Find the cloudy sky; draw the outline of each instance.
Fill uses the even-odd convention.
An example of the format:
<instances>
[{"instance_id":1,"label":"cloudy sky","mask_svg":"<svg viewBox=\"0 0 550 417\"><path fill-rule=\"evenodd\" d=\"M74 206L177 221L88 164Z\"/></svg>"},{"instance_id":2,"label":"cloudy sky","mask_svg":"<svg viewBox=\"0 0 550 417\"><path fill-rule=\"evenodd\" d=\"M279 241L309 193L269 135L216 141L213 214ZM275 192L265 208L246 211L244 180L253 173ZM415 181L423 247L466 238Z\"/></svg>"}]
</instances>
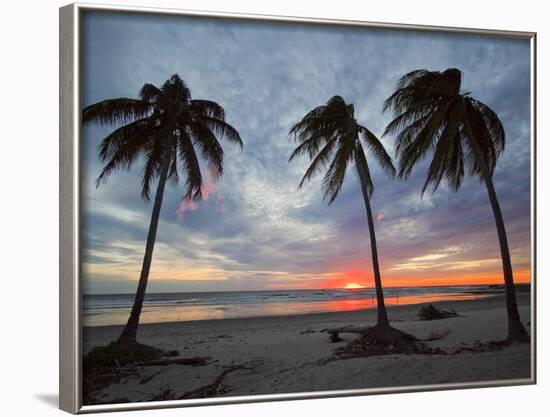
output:
<instances>
[{"instance_id":1,"label":"cloudy sky","mask_svg":"<svg viewBox=\"0 0 550 417\"><path fill-rule=\"evenodd\" d=\"M183 185L167 184L150 277L149 291L194 291L340 287L350 282L372 287L370 249L365 212L355 171L350 169L340 196L330 207L322 200L319 178L298 191L297 186L309 161L286 162L293 146L286 133L309 110L338 94L355 105L358 121L380 136L391 115L382 113L382 104L402 74L420 68L439 71L454 66L464 71L463 88L498 112L507 132L507 147L495 174L495 182L507 227L516 281L530 280L530 52L528 40L383 30L178 17L90 13L83 19L83 106L114 97L135 97L143 83L161 84L174 73L180 74L192 90L193 97L215 100L225 108L228 121L238 129L245 143L243 151L225 141L225 174L216 184L207 177L204 200L194 205L182 204ZM497 236L486 190L477 178L467 178L458 194L444 186L419 198L427 165L419 165L407 182L391 181L371 162L375 191L372 199L383 279L386 286L487 283L502 282ZM85 127L83 138L83 284L86 293L134 292L139 273L153 204L140 199L140 164L129 171L116 172L107 183L96 189L94 182L101 168L96 145L113 128ZM383 142L393 156L393 137L386 137Z\"/></svg>"}]
</instances>

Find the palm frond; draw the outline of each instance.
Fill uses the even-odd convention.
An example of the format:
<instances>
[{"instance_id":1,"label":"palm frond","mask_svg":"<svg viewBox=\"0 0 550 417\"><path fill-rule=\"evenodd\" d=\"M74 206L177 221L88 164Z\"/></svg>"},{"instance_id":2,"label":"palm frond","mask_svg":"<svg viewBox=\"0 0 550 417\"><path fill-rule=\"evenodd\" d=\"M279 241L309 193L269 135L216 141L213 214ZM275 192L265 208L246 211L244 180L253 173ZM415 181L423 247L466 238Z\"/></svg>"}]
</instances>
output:
<instances>
[{"instance_id":1,"label":"palm frond","mask_svg":"<svg viewBox=\"0 0 550 417\"><path fill-rule=\"evenodd\" d=\"M471 161L470 165L472 174L484 175L485 171L484 164L489 171L489 175L493 174L498 156L492 132L488 125L482 113L478 111L478 108L468 101L465 101L464 123L469 125L473 133L474 137L467 137L466 130L463 132L466 139L464 144L468 151ZM483 159L482 164L478 158Z\"/></svg>"},{"instance_id":2,"label":"palm frond","mask_svg":"<svg viewBox=\"0 0 550 417\"><path fill-rule=\"evenodd\" d=\"M161 123L157 126L153 134L149 140L149 146L144 150L145 154L145 163L142 180L142 191L141 195L144 200L149 200L150 186L153 180L157 178L160 173L162 166L166 163L170 164L170 160L174 157L169 152L174 149L174 142L176 140L177 117L173 116L170 118L164 118Z\"/></svg>"},{"instance_id":3,"label":"palm frond","mask_svg":"<svg viewBox=\"0 0 550 417\"><path fill-rule=\"evenodd\" d=\"M102 101L89 106L83 109L82 120L83 125L90 124L111 125L121 123L126 123L147 117L152 113L153 108L151 104L140 100L125 98L119 98L117 99L111 99Z\"/></svg>"},{"instance_id":4,"label":"palm frond","mask_svg":"<svg viewBox=\"0 0 550 417\"><path fill-rule=\"evenodd\" d=\"M212 168L216 175L218 177L222 176L224 168L223 166L224 152L214 133L204 124L197 121L187 125L187 132L192 141L193 145L197 147L199 150L203 159L207 162L208 166Z\"/></svg>"},{"instance_id":5,"label":"palm frond","mask_svg":"<svg viewBox=\"0 0 550 417\"><path fill-rule=\"evenodd\" d=\"M176 100L180 102L187 103L191 98L191 92L186 83L181 78L178 74L174 74L162 85L161 90L166 98L171 98L172 100Z\"/></svg>"},{"instance_id":6,"label":"palm frond","mask_svg":"<svg viewBox=\"0 0 550 417\"><path fill-rule=\"evenodd\" d=\"M244 145L242 140L237 130L233 126L221 119L213 117L207 116L200 116L196 118L205 126L222 139L226 139L230 142L237 144L242 149Z\"/></svg>"},{"instance_id":7,"label":"palm frond","mask_svg":"<svg viewBox=\"0 0 550 417\"><path fill-rule=\"evenodd\" d=\"M338 140L335 138L330 141L326 143L324 147L317 154L313 159L302 179L299 184L298 189L301 189L305 183L309 181L317 174L326 167L336 147Z\"/></svg>"},{"instance_id":8,"label":"palm frond","mask_svg":"<svg viewBox=\"0 0 550 417\"><path fill-rule=\"evenodd\" d=\"M362 135L363 141L376 160L385 172L392 178L396 175L396 171L392 161L392 159L386 151L382 143L370 130L363 126L360 126L360 131Z\"/></svg>"},{"instance_id":9,"label":"palm frond","mask_svg":"<svg viewBox=\"0 0 550 417\"><path fill-rule=\"evenodd\" d=\"M437 102L445 98L456 96L459 92L462 73L456 69L449 69L443 72L421 70L417 70L403 76L397 84L396 90L384 103L383 111L393 110L395 114L400 114L416 105L424 101L430 101Z\"/></svg>"},{"instance_id":10,"label":"palm frond","mask_svg":"<svg viewBox=\"0 0 550 417\"><path fill-rule=\"evenodd\" d=\"M340 96L334 96L328 101L326 105L318 106L306 114L301 121L297 123L290 129L289 134L302 141L316 131L324 129L331 126L335 127L342 119L346 117L347 105Z\"/></svg>"},{"instance_id":11,"label":"palm frond","mask_svg":"<svg viewBox=\"0 0 550 417\"><path fill-rule=\"evenodd\" d=\"M135 122L117 129L109 135L100 143L99 148L100 158L104 161L108 160L107 164L103 167L96 181L96 186L106 182L111 173L120 168L129 169L132 165L143 153L154 135L154 130L149 119L142 119Z\"/></svg>"},{"instance_id":12,"label":"palm frond","mask_svg":"<svg viewBox=\"0 0 550 417\"><path fill-rule=\"evenodd\" d=\"M425 100L406 109L401 113L396 115L394 119L388 123L382 135L382 137L399 132L418 120L425 118L436 108L437 104L432 100Z\"/></svg>"},{"instance_id":13,"label":"palm frond","mask_svg":"<svg viewBox=\"0 0 550 417\"><path fill-rule=\"evenodd\" d=\"M329 198L329 206L334 201L342 188L348 164L354 159L354 150L356 142L355 140L347 140L344 138L340 138L339 142L339 146L335 153L333 160L324 176L322 185L324 193L324 199Z\"/></svg>"},{"instance_id":14,"label":"palm frond","mask_svg":"<svg viewBox=\"0 0 550 417\"><path fill-rule=\"evenodd\" d=\"M450 113L449 117L445 120L445 125L436 143L433 157L427 173L427 178L422 188L421 195L423 195L429 186L433 185L432 192L435 192L439 186L444 176L448 179L449 184L453 190L458 190L461 183L464 172L464 165L463 161L459 127L460 115L457 111Z\"/></svg>"},{"instance_id":15,"label":"palm frond","mask_svg":"<svg viewBox=\"0 0 550 417\"><path fill-rule=\"evenodd\" d=\"M182 198L197 199L202 197L201 189L202 183L202 176L198 159L193 146L192 140L185 130L179 136L178 141L179 155L183 163L183 172L185 172L186 182L186 192Z\"/></svg>"},{"instance_id":16,"label":"palm frond","mask_svg":"<svg viewBox=\"0 0 550 417\"><path fill-rule=\"evenodd\" d=\"M96 180L96 187L103 183L105 183L111 174L113 172L120 168L129 169L131 166L139 157L144 151L143 147L138 142L133 142L115 152L107 163L105 164Z\"/></svg>"},{"instance_id":17,"label":"palm frond","mask_svg":"<svg viewBox=\"0 0 550 417\"><path fill-rule=\"evenodd\" d=\"M178 162L178 143L176 138L172 146L172 150L170 153L170 164L168 174L168 178L170 178L174 184L175 184L179 183Z\"/></svg>"},{"instance_id":18,"label":"palm frond","mask_svg":"<svg viewBox=\"0 0 550 417\"><path fill-rule=\"evenodd\" d=\"M488 106L481 102L472 98L468 98L467 100L482 116L491 138L497 157L505 150L505 131L501 121L497 114Z\"/></svg>"},{"instance_id":19,"label":"palm frond","mask_svg":"<svg viewBox=\"0 0 550 417\"><path fill-rule=\"evenodd\" d=\"M289 162L298 157L302 155L307 153L312 160L319 150L320 147L323 146L336 136L338 132L334 127L329 127L310 134L309 136L304 136L302 142L299 146L294 149L289 158Z\"/></svg>"},{"instance_id":20,"label":"palm frond","mask_svg":"<svg viewBox=\"0 0 550 417\"><path fill-rule=\"evenodd\" d=\"M190 108L192 113L198 115L210 117L225 121L225 112L224 108L217 103L213 101L207 100L201 100L193 99L190 103Z\"/></svg>"},{"instance_id":21,"label":"palm frond","mask_svg":"<svg viewBox=\"0 0 550 417\"><path fill-rule=\"evenodd\" d=\"M400 130L395 139L395 153L398 158L402 151L402 150L406 148L417 136L426 126L432 115L428 113L427 115L418 119L411 123L407 126Z\"/></svg>"},{"instance_id":22,"label":"palm frond","mask_svg":"<svg viewBox=\"0 0 550 417\"><path fill-rule=\"evenodd\" d=\"M142 144L144 139L148 136L152 135L154 130L154 119L148 118L140 119L128 124L122 126L114 131L103 139L98 146L99 155L101 160L104 161L110 158L126 146L127 146L130 141L138 142Z\"/></svg>"},{"instance_id":23,"label":"palm frond","mask_svg":"<svg viewBox=\"0 0 550 417\"><path fill-rule=\"evenodd\" d=\"M150 189L153 182L159 175L163 164L166 163L165 158L170 158L170 155L165 150L166 147L171 145L162 142L162 140L158 139L151 143L144 153L144 157L145 163L142 174L142 185L141 198L147 201L150 199Z\"/></svg>"},{"instance_id":24,"label":"palm frond","mask_svg":"<svg viewBox=\"0 0 550 417\"><path fill-rule=\"evenodd\" d=\"M139 96L143 102L152 103L158 102L162 100L162 91L157 87L149 83L144 84L139 93Z\"/></svg>"},{"instance_id":25,"label":"palm frond","mask_svg":"<svg viewBox=\"0 0 550 417\"><path fill-rule=\"evenodd\" d=\"M374 191L374 187L370 173L370 171L366 157L363 148L359 142L355 149L355 153L356 167L360 182L361 186L365 188L364 191L369 198L371 197Z\"/></svg>"},{"instance_id":26,"label":"palm frond","mask_svg":"<svg viewBox=\"0 0 550 417\"><path fill-rule=\"evenodd\" d=\"M438 111L430 115L430 117L421 130L416 136L414 140L401 150L399 157L399 169L398 178L407 178L410 174L415 164L424 158L429 150L436 142L439 134L443 128L445 123L445 119L450 104L447 104L445 107L438 109Z\"/></svg>"}]
</instances>

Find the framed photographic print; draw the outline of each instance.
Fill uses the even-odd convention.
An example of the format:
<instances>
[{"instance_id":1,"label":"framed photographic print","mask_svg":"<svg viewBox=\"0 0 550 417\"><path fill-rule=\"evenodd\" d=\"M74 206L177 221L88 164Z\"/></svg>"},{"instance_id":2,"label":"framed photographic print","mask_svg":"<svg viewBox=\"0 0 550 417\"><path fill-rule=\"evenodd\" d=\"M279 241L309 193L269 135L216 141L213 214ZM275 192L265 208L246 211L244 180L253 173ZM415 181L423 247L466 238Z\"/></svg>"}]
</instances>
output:
<instances>
[{"instance_id":1,"label":"framed photographic print","mask_svg":"<svg viewBox=\"0 0 550 417\"><path fill-rule=\"evenodd\" d=\"M535 33L531 33L93 5L73 4L60 9L60 407L72 413L526 384L535 383L535 55Z\"/></svg>"}]
</instances>

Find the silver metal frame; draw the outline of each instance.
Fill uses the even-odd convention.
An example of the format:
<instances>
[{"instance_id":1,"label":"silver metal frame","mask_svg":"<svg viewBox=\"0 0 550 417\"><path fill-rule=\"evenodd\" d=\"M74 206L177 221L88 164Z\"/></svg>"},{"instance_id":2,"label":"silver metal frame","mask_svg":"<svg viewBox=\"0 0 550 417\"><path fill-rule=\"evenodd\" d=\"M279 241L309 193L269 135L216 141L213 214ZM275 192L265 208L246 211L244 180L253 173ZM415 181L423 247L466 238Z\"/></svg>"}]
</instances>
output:
<instances>
[{"instance_id":1,"label":"silver metal frame","mask_svg":"<svg viewBox=\"0 0 550 417\"><path fill-rule=\"evenodd\" d=\"M59 407L73 414L84 413L207 405L242 403L394 393L536 384L536 378L536 64L536 32L525 32L367 22L296 17L197 11L75 3L60 8L60 203L60 342L60 356ZM82 12L95 11L199 17L322 25L392 29L404 31L428 31L528 39L531 43L531 315L532 342L531 347L531 378L509 380L408 386L404 387L345 390L203 399L88 406L82 406L81 383L81 345L80 230L81 213L80 188L80 139L81 135L80 106L80 23Z\"/></svg>"}]
</instances>

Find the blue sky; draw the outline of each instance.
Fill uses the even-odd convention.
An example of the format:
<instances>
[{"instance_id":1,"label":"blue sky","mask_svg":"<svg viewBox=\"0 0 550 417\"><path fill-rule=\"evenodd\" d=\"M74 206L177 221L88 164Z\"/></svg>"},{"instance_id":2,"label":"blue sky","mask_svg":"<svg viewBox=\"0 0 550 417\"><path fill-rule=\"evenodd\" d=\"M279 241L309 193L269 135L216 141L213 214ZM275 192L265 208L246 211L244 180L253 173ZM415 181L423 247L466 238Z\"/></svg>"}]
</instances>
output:
<instances>
[{"instance_id":1,"label":"blue sky","mask_svg":"<svg viewBox=\"0 0 550 417\"><path fill-rule=\"evenodd\" d=\"M227 119L240 133L245 145L243 150L223 140L226 173L217 183L207 182L208 198L191 207L181 207L182 185L167 184L150 277L149 291L199 291L286 288L319 288L352 281L372 286L370 251L365 213L355 172L350 169L340 196L330 207L322 199L319 178L298 191L297 186L309 162L305 158L288 165L288 157L294 146L287 136L289 129L310 110L337 94L354 104L358 121L380 136L392 115L382 113L382 105L401 75L415 69L444 70L453 66L463 71L463 88L498 112L507 133L506 150L499 161L494 179L507 227L516 277L529 280L530 252L530 41L482 36L213 19L130 14L87 13L83 20L83 106L113 97L135 97L143 83L160 84L176 72L188 83L194 97L215 100L225 108ZM408 182L388 180L375 165L372 169L375 191L372 200L384 284L393 286L442 283L499 281L501 275L497 235L485 188L477 178L467 178L458 194L443 186L434 194L420 195L427 164L417 166ZM140 166L113 174L107 183L95 188L95 181L101 168L96 145L113 127L85 127L83 137L83 283L85 292L134 292L139 275L152 204L140 199ZM393 137L382 140L393 156Z\"/></svg>"}]
</instances>

